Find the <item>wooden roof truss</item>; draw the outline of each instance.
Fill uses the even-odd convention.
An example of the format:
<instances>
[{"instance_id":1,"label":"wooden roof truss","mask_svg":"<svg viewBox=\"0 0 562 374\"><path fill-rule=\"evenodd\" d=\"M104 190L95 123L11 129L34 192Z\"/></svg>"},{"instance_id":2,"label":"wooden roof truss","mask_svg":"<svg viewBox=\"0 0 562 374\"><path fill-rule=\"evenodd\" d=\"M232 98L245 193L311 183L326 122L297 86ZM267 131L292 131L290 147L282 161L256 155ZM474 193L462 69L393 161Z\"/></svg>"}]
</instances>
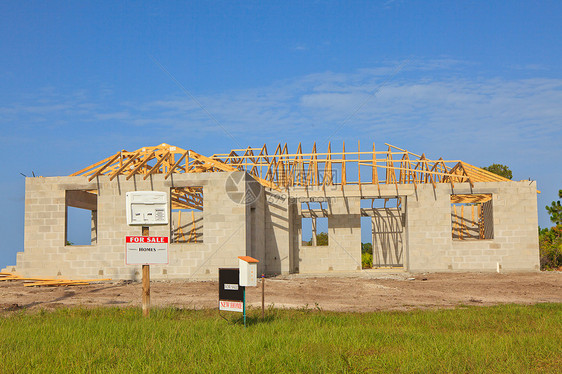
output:
<instances>
[{"instance_id":1,"label":"wooden roof truss","mask_svg":"<svg viewBox=\"0 0 562 374\"><path fill-rule=\"evenodd\" d=\"M89 181L100 176L109 176L111 181L119 175L129 179L137 175L145 180L154 174L163 174L167 180L173 173L189 173L246 171L265 187L279 189L300 186L315 186L320 187L354 185L362 186L368 184L376 185L385 184L396 185L413 184L416 189L418 184L459 183L492 182L509 180L460 160L428 159L425 154L419 155L388 144L386 150L376 152L374 142L368 150L362 150L358 141L357 151L346 151L345 142L340 153L332 151L332 144L328 143L327 152L318 152L315 142L310 153L304 153L300 142L295 153L289 153L287 144L278 144L273 154L269 154L266 145L258 148L235 149L225 154L215 154L210 157L204 156L193 151L165 144L153 147L145 147L132 152L123 150L107 158L74 173L70 176L87 176ZM179 208L202 208L202 191L187 188L172 193L172 198Z\"/></svg>"},{"instance_id":2,"label":"wooden roof truss","mask_svg":"<svg viewBox=\"0 0 562 374\"><path fill-rule=\"evenodd\" d=\"M274 154L268 155L266 146L259 148L236 149L227 154L215 154L211 158L240 170L245 170L254 176L261 178L281 188L300 186L317 186L322 187L333 185L343 186L347 185L384 184L398 185L403 184L413 184L416 189L418 184L457 183L469 182L473 187L475 182L509 181L507 179L459 160L429 159L424 154L419 155L389 144L386 151L376 151L373 143L372 150L362 151L358 141L357 151L347 151L344 142L341 152L332 152L332 146L329 142L327 152L319 153L315 142L310 153L304 153L300 142L295 153L290 155L286 144L277 146ZM361 173L366 168L370 169L368 173Z\"/></svg>"}]
</instances>

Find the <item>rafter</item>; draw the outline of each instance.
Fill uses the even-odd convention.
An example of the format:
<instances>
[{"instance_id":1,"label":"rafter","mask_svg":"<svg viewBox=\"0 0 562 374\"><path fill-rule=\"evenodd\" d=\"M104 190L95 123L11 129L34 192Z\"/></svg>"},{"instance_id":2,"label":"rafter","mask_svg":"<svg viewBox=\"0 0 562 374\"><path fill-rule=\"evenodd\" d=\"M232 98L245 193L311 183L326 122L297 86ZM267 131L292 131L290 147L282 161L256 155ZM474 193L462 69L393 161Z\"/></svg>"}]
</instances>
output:
<instances>
[{"instance_id":1,"label":"rafter","mask_svg":"<svg viewBox=\"0 0 562 374\"><path fill-rule=\"evenodd\" d=\"M345 185L358 185L360 189L367 184L376 185L380 192L380 184L394 185L398 191L398 185L411 184L417 189L418 185L430 183L435 187L437 183L468 183L472 186L477 182L501 182L509 180L459 160L429 159L424 153L419 155L386 143L387 150L376 151L374 142L371 150L362 151L358 142L356 151L349 151L343 142L341 152L332 152L332 144L328 143L327 152L320 152L314 142L310 153L305 153L300 142L295 153L289 153L287 143L277 145L273 154L269 154L266 145L256 148L234 149L227 153L213 155L208 157L191 150L187 150L165 144L152 147L144 147L133 152L122 151L78 171L70 176L86 176L90 181L96 177L107 176L112 180L122 174L128 179L141 174L145 180L152 175L163 174L165 179L169 178L172 174L244 171L265 187L278 190L295 186L316 186L324 188L328 185L338 185L343 189ZM364 178L361 172L362 167L370 167L372 171ZM333 175L340 173L341 181L334 180ZM384 172L385 176L380 176L379 172Z\"/></svg>"}]
</instances>

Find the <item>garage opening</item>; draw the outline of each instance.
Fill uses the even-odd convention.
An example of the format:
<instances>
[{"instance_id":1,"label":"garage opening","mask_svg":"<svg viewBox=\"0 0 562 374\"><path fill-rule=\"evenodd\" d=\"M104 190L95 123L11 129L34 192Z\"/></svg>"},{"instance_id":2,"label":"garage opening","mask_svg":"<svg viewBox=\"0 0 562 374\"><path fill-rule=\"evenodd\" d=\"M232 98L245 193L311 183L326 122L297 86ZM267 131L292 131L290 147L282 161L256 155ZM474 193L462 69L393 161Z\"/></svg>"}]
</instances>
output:
<instances>
[{"instance_id":1,"label":"garage opening","mask_svg":"<svg viewBox=\"0 0 562 374\"><path fill-rule=\"evenodd\" d=\"M404 217L401 197L387 198L365 198L361 200L361 220L362 254L362 268L388 268L403 267L404 259Z\"/></svg>"}]
</instances>

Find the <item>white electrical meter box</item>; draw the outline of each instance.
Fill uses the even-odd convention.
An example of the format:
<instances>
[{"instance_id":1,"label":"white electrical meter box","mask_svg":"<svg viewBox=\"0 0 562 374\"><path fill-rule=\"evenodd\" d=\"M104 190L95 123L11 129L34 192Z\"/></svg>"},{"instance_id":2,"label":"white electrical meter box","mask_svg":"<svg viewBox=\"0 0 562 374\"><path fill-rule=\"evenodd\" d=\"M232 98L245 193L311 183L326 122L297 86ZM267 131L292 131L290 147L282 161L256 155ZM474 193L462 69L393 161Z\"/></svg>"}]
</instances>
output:
<instances>
[{"instance_id":1,"label":"white electrical meter box","mask_svg":"<svg viewBox=\"0 0 562 374\"><path fill-rule=\"evenodd\" d=\"M239 256L239 286L257 286L257 263L260 262L256 259L248 256Z\"/></svg>"},{"instance_id":2,"label":"white electrical meter box","mask_svg":"<svg viewBox=\"0 0 562 374\"><path fill-rule=\"evenodd\" d=\"M128 225L161 225L168 224L168 209L167 196L166 192L154 191L134 191L126 193L126 213Z\"/></svg>"}]
</instances>

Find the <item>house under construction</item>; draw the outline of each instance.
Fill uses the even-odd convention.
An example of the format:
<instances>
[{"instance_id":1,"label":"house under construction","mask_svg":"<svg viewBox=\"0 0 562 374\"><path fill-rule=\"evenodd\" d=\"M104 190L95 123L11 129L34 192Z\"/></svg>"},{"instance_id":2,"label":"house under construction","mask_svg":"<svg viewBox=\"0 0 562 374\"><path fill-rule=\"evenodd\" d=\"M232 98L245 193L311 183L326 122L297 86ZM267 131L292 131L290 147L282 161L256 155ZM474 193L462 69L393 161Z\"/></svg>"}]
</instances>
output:
<instances>
[{"instance_id":1,"label":"house under construction","mask_svg":"<svg viewBox=\"0 0 562 374\"><path fill-rule=\"evenodd\" d=\"M124 150L66 177L26 177L24 251L17 254L17 264L6 269L23 275L91 278L136 279L141 267L125 265L125 236L141 235L141 227L126 224L125 193L132 191L165 191L169 200L169 224L150 226L150 236L169 236L169 264L152 266L152 279L181 279L216 278L219 267L237 266L237 256L247 255L260 260L258 272L268 274L347 272L361 270L362 228L364 241L372 242L373 268L401 268L407 271L534 271L539 269L536 183L531 181L512 181L458 160L430 159L387 144L383 150L357 145L356 150L332 152L330 144L323 153L314 147L307 154L300 146L292 154L286 145L278 145L271 154L266 147L241 149L208 157L179 147L163 144L130 152ZM67 235L71 209L87 210L90 218L87 229L91 237L86 245L71 245Z\"/></svg>"}]
</instances>

